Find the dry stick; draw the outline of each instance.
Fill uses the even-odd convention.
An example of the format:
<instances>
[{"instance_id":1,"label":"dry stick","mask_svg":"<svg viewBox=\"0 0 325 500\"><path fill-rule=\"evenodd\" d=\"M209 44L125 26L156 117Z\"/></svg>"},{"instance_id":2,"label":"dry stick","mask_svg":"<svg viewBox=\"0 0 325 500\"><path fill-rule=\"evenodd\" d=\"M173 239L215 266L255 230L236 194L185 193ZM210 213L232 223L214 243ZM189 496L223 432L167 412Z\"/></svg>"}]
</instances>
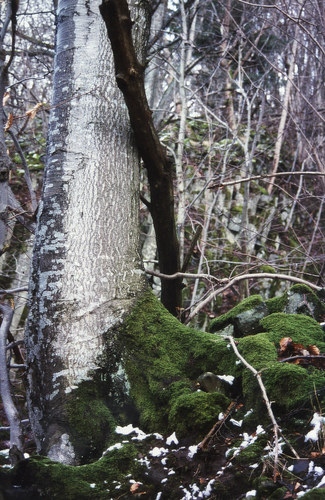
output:
<instances>
[{"instance_id":1,"label":"dry stick","mask_svg":"<svg viewBox=\"0 0 325 500\"><path fill-rule=\"evenodd\" d=\"M13 289L0 289L0 294L10 294L17 293L23 291L28 291L28 287L24 286L26 287L20 287Z\"/></svg>"},{"instance_id":2,"label":"dry stick","mask_svg":"<svg viewBox=\"0 0 325 500\"><path fill-rule=\"evenodd\" d=\"M243 358L239 352L235 343L233 337L227 336L226 339L230 341L232 347L236 355L245 366L253 373L257 380L261 390L263 398L267 408L268 414L273 425L274 441L274 478L276 478L277 474L278 461L279 453L279 427L275 418L272 410L270 401L267 395L266 390L261 377L261 374Z\"/></svg>"},{"instance_id":3,"label":"dry stick","mask_svg":"<svg viewBox=\"0 0 325 500\"><path fill-rule=\"evenodd\" d=\"M252 273L250 274L245 274L237 276L231 279L220 280L219 284L226 283L222 287L209 293L205 299L199 303L187 318L185 324L189 323L194 316L206 305L216 296L222 293L227 289L239 282L245 279L257 279L261 278L274 279L280 279L290 281L297 283L306 285L315 290L318 291L323 288L312 283L297 277L287 275L278 273L274 274L270 273Z\"/></svg>"},{"instance_id":4,"label":"dry stick","mask_svg":"<svg viewBox=\"0 0 325 500\"><path fill-rule=\"evenodd\" d=\"M325 360L325 355L313 355L307 354L309 355L297 355L289 357L282 359L279 360L280 363L289 362L297 360L304 360L308 361L315 360Z\"/></svg>"},{"instance_id":5,"label":"dry stick","mask_svg":"<svg viewBox=\"0 0 325 500\"><path fill-rule=\"evenodd\" d=\"M212 184L208 189L216 189L241 183L250 182L256 180L261 180L268 179L272 177L291 176L325 176L325 172L305 171L300 171L298 172L279 172L272 174L264 174L252 176L244 178L231 181L221 182ZM211 182L213 182L213 178L212 180Z\"/></svg>"},{"instance_id":6,"label":"dry stick","mask_svg":"<svg viewBox=\"0 0 325 500\"><path fill-rule=\"evenodd\" d=\"M296 25L291 57L287 82L286 84L284 100L282 107L282 111L275 146L274 156L272 170L272 176L270 180L267 190L268 194L271 195L275 181L274 173L277 173L278 167L280 160L280 155L284 139L285 128L287 120L287 116L289 111L289 102L292 86L294 74L295 65L295 61L298 43L297 39L298 29L298 25Z\"/></svg>"},{"instance_id":7,"label":"dry stick","mask_svg":"<svg viewBox=\"0 0 325 500\"><path fill-rule=\"evenodd\" d=\"M10 306L4 304L0 304L0 310L3 316L3 318L0 329L0 392L4 408L10 427L10 448L9 455L12 466L14 465L24 458L23 451L22 429L21 422L17 409L12 399L9 376L7 368L6 345L7 337L14 311Z\"/></svg>"},{"instance_id":8,"label":"dry stick","mask_svg":"<svg viewBox=\"0 0 325 500\"><path fill-rule=\"evenodd\" d=\"M230 341L230 342L235 354L240 360L254 375L256 377L261 390L264 401L265 402L270 419L273 425L274 441L274 479L276 479L277 473L277 468L279 453L279 434L280 434L296 458L298 459L300 458L298 454L282 433L278 425L274 415L271 407L271 403L269 399L264 385L262 379L261 374L254 367L249 364L246 360L239 352L235 343L234 339L230 336L226 336L225 339Z\"/></svg>"},{"instance_id":9,"label":"dry stick","mask_svg":"<svg viewBox=\"0 0 325 500\"><path fill-rule=\"evenodd\" d=\"M209 432L199 444L198 447L199 448L205 451L209 442L216 432L219 426L220 428L222 424L223 424L230 415L231 413L235 408L237 403L233 400L228 407L224 415L221 419L217 421Z\"/></svg>"},{"instance_id":10,"label":"dry stick","mask_svg":"<svg viewBox=\"0 0 325 500\"><path fill-rule=\"evenodd\" d=\"M196 307L188 317L184 323L187 324L195 317L202 308L210 302L216 296L224 292L225 290L239 282L246 279L278 279L290 281L292 282L306 285L312 289L318 291L322 290L322 287L300 278L278 273L249 273L236 276L231 279L227 278L219 279L209 274L180 273L176 273L172 275L168 275L154 271L146 270L145 272L150 275L156 276L160 278L174 280L172 279L183 278L204 279L222 286L210 292L205 299L198 303Z\"/></svg>"},{"instance_id":11,"label":"dry stick","mask_svg":"<svg viewBox=\"0 0 325 500\"><path fill-rule=\"evenodd\" d=\"M134 46L132 36L132 23L127 0L103 0L99 8L106 25L113 52L117 85L122 92L127 106L136 144L148 173L148 179L150 187L151 203L150 209L155 229L160 268L165 274L172 274L180 269L179 260L179 247L175 225L173 185L173 170L165 149L161 143L154 125L150 108L147 101L144 84L144 73L145 67L138 59ZM170 312L176 316L181 305L181 281L172 282L162 279L161 301Z\"/></svg>"}]
</instances>

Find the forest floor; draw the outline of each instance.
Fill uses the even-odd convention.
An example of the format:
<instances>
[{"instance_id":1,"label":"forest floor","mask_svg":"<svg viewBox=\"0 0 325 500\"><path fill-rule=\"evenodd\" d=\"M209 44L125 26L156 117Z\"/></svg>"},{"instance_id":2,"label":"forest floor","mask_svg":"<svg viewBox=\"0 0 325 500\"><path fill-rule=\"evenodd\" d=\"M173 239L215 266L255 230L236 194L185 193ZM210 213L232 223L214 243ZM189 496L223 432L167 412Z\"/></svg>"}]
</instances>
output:
<instances>
[{"instance_id":1,"label":"forest floor","mask_svg":"<svg viewBox=\"0 0 325 500\"><path fill-rule=\"evenodd\" d=\"M174 433L166 438L157 433L147 434L132 425L116 428L116 441L103 455L131 444L137 447L137 462L142 466L140 475L134 477L130 475L107 484L100 495L96 496L95 492L98 485L90 483L89 498L106 498L114 500L133 498L160 500L175 499L191 500L207 498L225 500L238 500L243 498L270 499L293 499L300 498L313 488L318 488L316 497L312 491L306 498L325 498L325 448L322 436L323 417L316 418L305 432L294 436L295 445L301 458L294 457L281 437L279 447L280 456L276 468L274 462L273 432L271 426L265 428L258 424L253 432L249 432L244 418L242 405L233 403L231 411L226 415L219 415L216 420L216 425L201 443L194 443L191 435L180 441ZM0 443L0 465L3 472L9 468L8 440L2 439ZM16 488L8 488L5 500L28 498L31 490L20 489L16 484ZM26 458L35 451L30 433L26 433ZM6 421L0 404L0 416L3 426ZM31 498L36 498L37 486ZM39 498L51 498L40 495Z\"/></svg>"}]
</instances>

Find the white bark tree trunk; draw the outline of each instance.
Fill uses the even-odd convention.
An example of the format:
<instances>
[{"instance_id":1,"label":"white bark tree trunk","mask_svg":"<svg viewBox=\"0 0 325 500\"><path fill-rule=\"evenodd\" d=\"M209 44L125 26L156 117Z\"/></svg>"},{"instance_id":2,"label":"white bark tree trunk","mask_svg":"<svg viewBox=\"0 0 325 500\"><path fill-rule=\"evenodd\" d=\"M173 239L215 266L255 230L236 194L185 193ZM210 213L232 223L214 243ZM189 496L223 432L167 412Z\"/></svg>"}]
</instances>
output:
<instances>
[{"instance_id":1,"label":"white bark tree trunk","mask_svg":"<svg viewBox=\"0 0 325 500\"><path fill-rule=\"evenodd\" d=\"M30 418L39 451L55 460L72 464L82 461L81 452L76 449L70 434L71 423L66 409L66 402L76 396L78 387L85 381L95 379L96 373L108 371L107 359L117 357L114 332L145 285L139 252L138 209L138 157L133 145L128 116L121 92L116 88L112 54L105 27L99 12L99 0L59 0L57 12L58 21L54 78L53 101L49 126L48 157L35 241L30 290L30 309L26 338L28 373L28 397ZM117 362L111 370L120 370ZM109 375L105 374L100 377L106 380Z\"/></svg>"}]
</instances>

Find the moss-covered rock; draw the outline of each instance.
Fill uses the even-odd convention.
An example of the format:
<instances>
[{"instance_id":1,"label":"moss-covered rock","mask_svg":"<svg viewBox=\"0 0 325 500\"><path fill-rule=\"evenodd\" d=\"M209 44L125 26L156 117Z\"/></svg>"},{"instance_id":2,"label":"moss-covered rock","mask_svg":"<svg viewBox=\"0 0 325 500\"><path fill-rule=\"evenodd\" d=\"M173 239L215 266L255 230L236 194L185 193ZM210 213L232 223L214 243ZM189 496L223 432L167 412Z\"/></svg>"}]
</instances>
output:
<instances>
[{"instance_id":1,"label":"moss-covered rock","mask_svg":"<svg viewBox=\"0 0 325 500\"><path fill-rule=\"evenodd\" d=\"M289 314L301 314L312 317L317 321L321 321L325 316L325 305L315 293L307 285L299 284L294 285L281 296L267 300L266 303L270 313L281 312Z\"/></svg>"},{"instance_id":2,"label":"moss-covered rock","mask_svg":"<svg viewBox=\"0 0 325 500\"><path fill-rule=\"evenodd\" d=\"M67 405L68 420L71 427L71 438L75 448L79 450L82 457L83 455L83 464L98 457L98 450L101 450L108 442L116 426L116 422L106 404L103 395L99 394L98 389L93 382L86 381L81 384L70 399Z\"/></svg>"},{"instance_id":3,"label":"moss-covered rock","mask_svg":"<svg viewBox=\"0 0 325 500\"><path fill-rule=\"evenodd\" d=\"M250 444L238 452L233 459L231 459L234 466L239 465L250 465L258 463L262 463L261 462L266 454L265 448L268 442L268 438L266 434L261 434L256 441Z\"/></svg>"},{"instance_id":4,"label":"moss-covered rock","mask_svg":"<svg viewBox=\"0 0 325 500\"><path fill-rule=\"evenodd\" d=\"M301 366L277 361L278 355L277 350L280 340L284 337L291 337L294 342L305 345L317 345L320 349L325 351L324 332L317 322L309 317L297 314L293 315L282 313L274 313L261 320L261 325L265 332L240 339L238 346L240 352L244 357L256 370L261 370L262 378L270 400L274 402L280 411L288 411L303 401L308 401L314 391L324 386L325 382L325 372L312 368L307 369ZM247 368L242 374L242 389L247 405L252 406L259 418L263 419L265 412L265 407L261 397L256 398L256 391L260 391L256 378Z\"/></svg>"},{"instance_id":5,"label":"moss-covered rock","mask_svg":"<svg viewBox=\"0 0 325 500\"><path fill-rule=\"evenodd\" d=\"M306 500L320 500L325 498L325 489L323 488L314 488L302 496Z\"/></svg>"},{"instance_id":6,"label":"moss-covered rock","mask_svg":"<svg viewBox=\"0 0 325 500\"><path fill-rule=\"evenodd\" d=\"M213 320L210 326L210 331L213 332L223 333L222 331L230 325L233 325L233 335L236 337L241 337L245 335L249 335L261 331L259 323L262 318L269 314L267 307L261 296L257 295L253 295L245 299L239 304L223 315ZM227 334L232 333L227 331Z\"/></svg>"},{"instance_id":7,"label":"moss-covered rock","mask_svg":"<svg viewBox=\"0 0 325 500\"><path fill-rule=\"evenodd\" d=\"M236 337L242 337L246 335L251 335L263 331L261 320L273 313L298 314L305 315L313 318L317 321L321 321L325 316L325 305L313 291L308 286L298 284L293 286L282 295L265 301L258 295L253 295L244 300L228 312L213 320L210 325L210 331L228 335L232 334Z\"/></svg>"},{"instance_id":8,"label":"moss-covered rock","mask_svg":"<svg viewBox=\"0 0 325 500\"><path fill-rule=\"evenodd\" d=\"M320 348L325 350L325 335L320 325L313 318L299 314L274 313L261 320L260 324L263 330L264 331L268 332L268 338L277 344L283 337L291 337L295 342L307 345L314 343L320 346Z\"/></svg>"},{"instance_id":9,"label":"moss-covered rock","mask_svg":"<svg viewBox=\"0 0 325 500\"><path fill-rule=\"evenodd\" d=\"M219 413L225 410L231 401L228 398L218 392L214 393L209 393L199 391L189 394L184 394L176 398L171 407L169 415L169 425L170 429L174 429L179 437L183 437L190 435L201 437L217 422Z\"/></svg>"}]
</instances>

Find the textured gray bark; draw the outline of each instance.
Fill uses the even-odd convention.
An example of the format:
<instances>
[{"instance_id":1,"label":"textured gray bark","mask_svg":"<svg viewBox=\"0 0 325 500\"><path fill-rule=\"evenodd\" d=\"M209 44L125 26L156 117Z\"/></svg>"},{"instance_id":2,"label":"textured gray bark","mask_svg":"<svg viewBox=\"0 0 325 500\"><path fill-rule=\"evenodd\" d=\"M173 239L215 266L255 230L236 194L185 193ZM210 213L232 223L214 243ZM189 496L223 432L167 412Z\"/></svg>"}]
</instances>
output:
<instances>
[{"instance_id":1,"label":"textured gray bark","mask_svg":"<svg viewBox=\"0 0 325 500\"><path fill-rule=\"evenodd\" d=\"M138 158L132 142L128 117L121 92L116 88L112 55L104 24L98 10L99 0L59 0L57 12L57 32L53 100L49 126L48 157L36 231L30 291L30 309L26 338L28 373L28 392L29 412L38 450L54 459L67 463L78 463L78 457L69 436L69 427L65 419L64 407L67 396L71 397L82 382L92 379L98 370L106 370L102 365L108 340L112 357L116 356L113 333L145 285L139 252L138 209Z\"/></svg>"}]
</instances>

